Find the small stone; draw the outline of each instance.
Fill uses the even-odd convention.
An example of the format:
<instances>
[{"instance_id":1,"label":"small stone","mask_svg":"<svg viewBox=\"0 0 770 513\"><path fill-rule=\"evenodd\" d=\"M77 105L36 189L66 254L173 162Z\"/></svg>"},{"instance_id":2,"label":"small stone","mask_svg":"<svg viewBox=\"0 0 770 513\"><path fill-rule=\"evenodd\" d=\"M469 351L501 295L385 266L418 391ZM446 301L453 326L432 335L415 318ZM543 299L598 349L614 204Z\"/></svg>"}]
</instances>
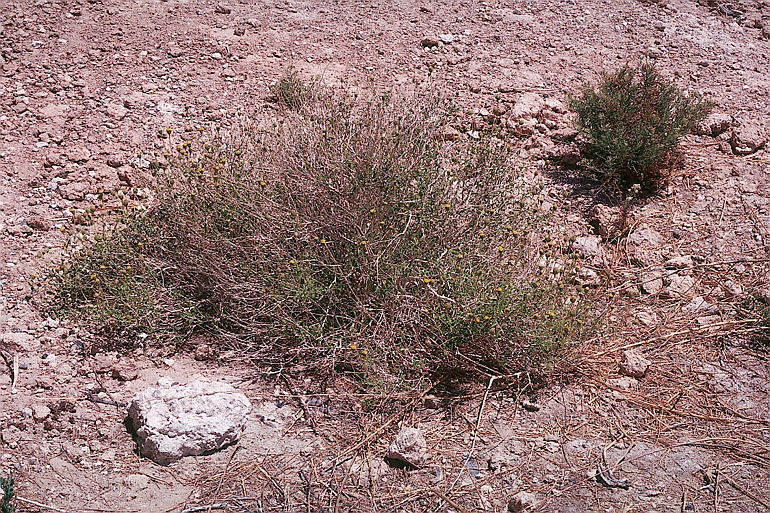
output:
<instances>
[{"instance_id":1,"label":"small stone","mask_svg":"<svg viewBox=\"0 0 770 513\"><path fill-rule=\"evenodd\" d=\"M533 412L539 411L541 407L536 403L526 400L522 401L522 403L523 408L528 411Z\"/></svg>"},{"instance_id":2,"label":"small stone","mask_svg":"<svg viewBox=\"0 0 770 513\"><path fill-rule=\"evenodd\" d=\"M644 293L654 295L660 293L663 289L664 285L663 280L663 274L659 271L649 271L641 275L641 288Z\"/></svg>"},{"instance_id":3,"label":"small stone","mask_svg":"<svg viewBox=\"0 0 770 513\"><path fill-rule=\"evenodd\" d=\"M627 350L622 352L622 357L620 365L620 369L621 373L634 378L642 378L646 373L651 363L651 362L635 351L631 350Z\"/></svg>"},{"instance_id":4,"label":"small stone","mask_svg":"<svg viewBox=\"0 0 770 513\"><path fill-rule=\"evenodd\" d=\"M27 225L35 230L42 231L48 231L50 228L50 223L43 216L35 214L28 217L27 221Z\"/></svg>"},{"instance_id":5,"label":"small stone","mask_svg":"<svg viewBox=\"0 0 770 513\"><path fill-rule=\"evenodd\" d=\"M541 113L545 106L545 101L542 96L536 93L525 93L520 96L518 100L511 109L508 114L510 119L515 120L536 118Z\"/></svg>"},{"instance_id":6,"label":"small stone","mask_svg":"<svg viewBox=\"0 0 770 513\"><path fill-rule=\"evenodd\" d=\"M593 236L582 236L576 238L572 245L573 250L582 256L592 260L593 261L601 261L604 257L604 252L599 237Z\"/></svg>"},{"instance_id":7,"label":"small stone","mask_svg":"<svg viewBox=\"0 0 770 513\"><path fill-rule=\"evenodd\" d=\"M670 281L664 292L667 297L673 298L692 297L695 287L695 279L690 276L685 276L677 274L670 275Z\"/></svg>"},{"instance_id":8,"label":"small stone","mask_svg":"<svg viewBox=\"0 0 770 513\"><path fill-rule=\"evenodd\" d=\"M533 511L538 507L539 502L535 494L528 492L518 492L509 502L508 507L508 511L512 513L519 513Z\"/></svg>"},{"instance_id":9,"label":"small stone","mask_svg":"<svg viewBox=\"0 0 770 513\"><path fill-rule=\"evenodd\" d=\"M234 35L241 37L245 35L245 27L241 26L234 28Z\"/></svg>"},{"instance_id":10,"label":"small stone","mask_svg":"<svg viewBox=\"0 0 770 513\"><path fill-rule=\"evenodd\" d=\"M82 145L78 145L70 149L67 153L67 158L71 161L77 163L81 163L89 160L91 156L90 151L86 147Z\"/></svg>"},{"instance_id":11,"label":"small stone","mask_svg":"<svg viewBox=\"0 0 770 513\"><path fill-rule=\"evenodd\" d=\"M116 356L113 354L100 353L95 355L92 362L92 368L95 373L103 374L111 371L116 364L117 360Z\"/></svg>"},{"instance_id":12,"label":"small stone","mask_svg":"<svg viewBox=\"0 0 770 513\"><path fill-rule=\"evenodd\" d=\"M421 41L421 46L424 48L433 48L438 46L440 42L437 38L430 36L426 37L424 37Z\"/></svg>"},{"instance_id":13,"label":"small stone","mask_svg":"<svg viewBox=\"0 0 770 513\"><path fill-rule=\"evenodd\" d=\"M597 204L592 210L589 218L589 222L596 230L599 236L606 240L614 237L618 235L620 228L620 224L621 218L620 213L620 209L600 204Z\"/></svg>"},{"instance_id":14,"label":"small stone","mask_svg":"<svg viewBox=\"0 0 770 513\"><path fill-rule=\"evenodd\" d=\"M644 325L649 327L657 323L658 319L657 315L653 312L641 311L636 314L636 318Z\"/></svg>"},{"instance_id":15,"label":"small stone","mask_svg":"<svg viewBox=\"0 0 770 513\"><path fill-rule=\"evenodd\" d=\"M106 111L107 115L118 120L121 120L127 115L128 111L123 105L117 103L113 103L108 105Z\"/></svg>"},{"instance_id":16,"label":"small stone","mask_svg":"<svg viewBox=\"0 0 770 513\"><path fill-rule=\"evenodd\" d=\"M113 368L111 374L112 378L123 382L136 380L138 376L138 372L135 366L125 363L120 363Z\"/></svg>"},{"instance_id":17,"label":"small stone","mask_svg":"<svg viewBox=\"0 0 770 513\"><path fill-rule=\"evenodd\" d=\"M452 44L455 40L455 36L452 34L447 33L445 34L441 34L440 33L439 38L441 42L447 45Z\"/></svg>"},{"instance_id":18,"label":"small stone","mask_svg":"<svg viewBox=\"0 0 770 513\"><path fill-rule=\"evenodd\" d=\"M123 481L127 488L134 490L143 490L149 487L151 483L150 478L145 475L141 474L130 474L124 478Z\"/></svg>"},{"instance_id":19,"label":"small stone","mask_svg":"<svg viewBox=\"0 0 770 513\"><path fill-rule=\"evenodd\" d=\"M104 461L114 461L117 455L116 450L112 448L110 448L106 450L100 455L100 459Z\"/></svg>"},{"instance_id":20,"label":"small stone","mask_svg":"<svg viewBox=\"0 0 770 513\"><path fill-rule=\"evenodd\" d=\"M395 440L391 443L387 454L386 459L412 467L419 467L427 461L427 456L426 452L427 446L424 436L421 430L414 428L402 428L399 432Z\"/></svg>"},{"instance_id":21,"label":"small stone","mask_svg":"<svg viewBox=\"0 0 770 513\"><path fill-rule=\"evenodd\" d=\"M750 124L746 124L734 129L730 139L730 143L733 153L740 155L747 155L755 153L764 147L767 139L767 135L763 129L756 125Z\"/></svg>"},{"instance_id":22,"label":"small stone","mask_svg":"<svg viewBox=\"0 0 770 513\"><path fill-rule=\"evenodd\" d=\"M699 135L703 135L715 137L727 131L731 126L733 121L731 116L721 113L712 113L707 118L697 125L696 132Z\"/></svg>"},{"instance_id":23,"label":"small stone","mask_svg":"<svg viewBox=\"0 0 770 513\"><path fill-rule=\"evenodd\" d=\"M694 263L692 256L686 255L672 258L666 261L664 265L667 269L682 269L689 268L693 267Z\"/></svg>"},{"instance_id":24,"label":"small stone","mask_svg":"<svg viewBox=\"0 0 770 513\"><path fill-rule=\"evenodd\" d=\"M36 422L42 422L48 418L51 413L51 411L49 407L45 405L37 404L32 407L32 416Z\"/></svg>"},{"instance_id":25,"label":"small stone","mask_svg":"<svg viewBox=\"0 0 770 513\"><path fill-rule=\"evenodd\" d=\"M642 225L631 233L627 239L628 254L632 261L636 264L644 266L649 266L657 263L662 259L660 255L661 246L664 244L665 240L663 236L655 230L645 225Z\"/></svg>"},{"instance_id":26,"label":"small stone","mask_svg":"<svg viewBox=\"0 0 770 513\"><path fill-rule=\"evenodd\" d=\"M625 391L628 391L634 389L638 386L638 382L635 378L628 376L624 376L608 380L608 384L612 387Z\"/></svg>"},{"instance_id":27,"label":"small stone","mask_svg":"<svg viewBox=\"0 0 770 513\"><path fill-rule=\"evenodd\" d=\"M217 4L215 8L215 12L219 14L230 14L233 10L228 6L224 4L220 3L218 4Z\"/></svg>"},{"instance_id":28,"label":"small stone","mask_svg":"<svg viewBox=\"0 0 770 513\"><path fill-rule=\"evenodd\" d=\"M49 152L45 158L44 167L62 166L62 160L61 156L57 153Z\"/></svg>"},{"instance_id":29,"label":"small stone","mask_svg":"<svg viewBox=\"0 0 770 513\"><path fill-rule=\"evenodd\" d=\"M182 56L184 53L183 49L178 45L177 44L172 42L173 43L169 43L167 52L170 57L176 58Z\"/></svg>"}]
</instances>

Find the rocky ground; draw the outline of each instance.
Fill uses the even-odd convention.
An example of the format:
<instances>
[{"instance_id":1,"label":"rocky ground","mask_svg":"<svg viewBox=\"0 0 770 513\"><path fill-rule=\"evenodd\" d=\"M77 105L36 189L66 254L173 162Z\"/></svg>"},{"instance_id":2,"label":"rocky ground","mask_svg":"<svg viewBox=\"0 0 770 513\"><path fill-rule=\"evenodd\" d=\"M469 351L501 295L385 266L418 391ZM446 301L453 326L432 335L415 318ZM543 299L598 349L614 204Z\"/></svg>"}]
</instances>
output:
<instances>
[{"instance_id":1,"label":"rocky ground","mask_svg":"<svg viewBox=\"0 0 770 513\"><path fill-rule=\"evenodd\" d=\"M770 236L770 156L765 148L770 121L770 4L765 0L739 2L554 0L499 2L418 2L376 3L245 0L214 4L197 0L137 1L6 0L0 22L0 330L7 366L0 374L0 466L16 472L20 511L113 511L178 512L199 506L242 511L515 511L754 511L770 510L770 372L765 353L745 344L744 326L736 310L750 292L770 294L766 266ZM73 238L73 226L119 205L141 201L151 159L198 126L224 126L239 112L269 108L267 87L292 66L305 76L321 75L325 83L353 88L392 88L403 93L430 86L456 97L463 114L448 136L474 137L478 131L501 128L545 187L543 203L576 238L572 249L583 261L585 285L609 287L608 336L587 350L584 372L568 383L538 391L482 389L449 399L425 390L386 400L338 381L322 388L298 375L254 375L254 370L223 354L220 363L138 349L134 354L91 354L89 333L53 318L42 307L39 276L58 264ZM716 102L715 118L682 145L683 162L662 194L630 209L628 238L615 239L617 208L598 203L596 193L569 170L571 125L563 106L567 95L602 68L645 56L655 60L664 72ZM198 378L229 383L249 397L252 407L240 442L212 455L185 458L164 467L139 456L124 423L130 399L164 377L183 383ZM412 447L423 464L416 471L394 469L383 461L400 429L417 427L424 440Z\"/></svg>"}]
</instances>

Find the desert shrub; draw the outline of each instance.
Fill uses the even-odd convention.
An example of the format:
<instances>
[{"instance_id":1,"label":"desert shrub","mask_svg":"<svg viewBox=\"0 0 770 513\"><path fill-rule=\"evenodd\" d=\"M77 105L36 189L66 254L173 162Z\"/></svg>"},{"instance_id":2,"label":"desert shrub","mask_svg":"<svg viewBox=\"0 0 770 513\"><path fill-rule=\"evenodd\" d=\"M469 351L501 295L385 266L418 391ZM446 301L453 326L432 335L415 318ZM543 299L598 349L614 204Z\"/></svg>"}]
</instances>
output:
<instances>
[{"instance_id":1,"label":"desert shrub","mask_svg":"<svg viewBox=\"0 0 770 513\"><path fill-rule=\"evenodd\" d=\"M585 84L578 96L570 99L570 106L577 115L578 127L583 139L583 150L591 165L591 169L602 178L624 185L638 184L645 189L653 189L660 184L666 164L682 137L692 130L710 112L711 104L694 94L686 95L673 83L664 78L652 64L644 62L635 67L626 65L613 72L603 72L597 85Z\"/></svg>"},{"instance_id":2,"label":"desert shrub","mask_svg":"<svg viewBox=\"0 0 770 513\"><path fill-rule=\"evenodd\" d=\"M159 172L155 199L146 211L135 209L120 219L119 227L78 251L56 274L59 307L91 320L96 326L158 334L205 333L222 348L236 349L267 363L307 362L353 372L371 383L395 383L397 377L415 379L468 372L508 373L548 368L568 345L582 338L589 303L567 283L566 273L556 275L540 264L539 231L545 220L531 191L500 140L443 142L440 136L447 109L439 100L394 101L387 95L356 100L324 91L261 124L246 120L203 141L181 143L177 158Z\"/></svg>"},{"instance_id":3,"label":"desert shrub","mask_svg":"<svg viewBox=\"0 0 770 513\"><path fill-rule=\"evenodd\" d=\"M301 78L296 70L290 69L274 84L270 88L270 92L274 100L279 104L292 109L300 109L307 103L313 100L313 95L316 90L316 83L306 81Z\"/></svg>"},{"instance_id":4,"label":"desert shrub","mask_svg":"<svg viewBox=\"0 0 770 513\"><path fill-rule=\"evenodd\" d=\"M0 513L15 513L16 509L11 503L15 496L14 483L14 477L12 472L7 478L3 477L0 477L0 492L2 492L2 496L0 502Z\"/></svg>"}]
</instances>

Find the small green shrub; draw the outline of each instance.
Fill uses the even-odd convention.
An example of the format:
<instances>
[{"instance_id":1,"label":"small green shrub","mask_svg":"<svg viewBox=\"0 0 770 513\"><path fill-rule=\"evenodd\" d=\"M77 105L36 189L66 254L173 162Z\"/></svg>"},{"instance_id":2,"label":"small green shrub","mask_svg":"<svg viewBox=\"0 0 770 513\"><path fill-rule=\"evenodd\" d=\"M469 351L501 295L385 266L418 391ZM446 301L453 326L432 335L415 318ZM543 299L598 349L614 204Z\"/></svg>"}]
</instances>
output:
<instances>
[{"instance_id":1,"label":"small green shrub","mask_svg":"<svg viewBox=\"0 0 770 513\"><path fill-rule=\"evenodd\" d=\"M278 104L291 109L301 109L307 102L312 101L316 86L314 82L307 82L301 79L297 71L293 70L289 70L286 74L279 79L275 84L271 86L270 91L273 97Z\"/></svg>"},{"instance_id":2,"label":"small green shrub","mask_svg":"<svg viewBox=\"0 0 770 513\"><path fill-rule=\"evenodd\" d=\"M147 212L121 217L118 228L76 253L56 275L59 307L111 330L167 334L207 333L222 348L237 349L266 363L307 362L355 371L366 382L385 386L401 381L462 374L468 369L504 374L545 369L585 333L590 303L568 283L567 272L556 275L535 263L552 249L539 233L546 221L531 190L500 140L442 142L446 105L434 100L399 103L386 96L354 100L317 91L311 98L281 112L282 118L261 124L246 122L203 143L183 142L177 159L159 172L155 200Z\"/></svg>"},{"instance_id":3,"label":"small green shrub","mask_svg":"<svg viewBox=\"0 0 770 513\"><path fill-rule=\"evenodd\" d=\"M590 162L592 168L601 178L617 182L622 185L638 184L645 190L653 189L659 185L668 160L681 138L709 113L712 105L695 94L686 95L673 83L663 78L653 65L645 62L635 67L626 65L613 72L602 73L599 83L595 85L585 84L579 96L570 99L571 108L577 115L578 127L583 139L583 152Z\"/></svg>"},{"instance_id":4,"label":"small green shrub","mask_svg":"<svg viewBox=\"0 0 770 513\"><path fill-rule=\"evenodd\" d=\"M12 471L7 478L0 477L0 492L2 492L2 500L0 503L0 513L16 513L16 508L11 503L15 496L14 484L14 477Z\"/></svg>"}]
</instances>

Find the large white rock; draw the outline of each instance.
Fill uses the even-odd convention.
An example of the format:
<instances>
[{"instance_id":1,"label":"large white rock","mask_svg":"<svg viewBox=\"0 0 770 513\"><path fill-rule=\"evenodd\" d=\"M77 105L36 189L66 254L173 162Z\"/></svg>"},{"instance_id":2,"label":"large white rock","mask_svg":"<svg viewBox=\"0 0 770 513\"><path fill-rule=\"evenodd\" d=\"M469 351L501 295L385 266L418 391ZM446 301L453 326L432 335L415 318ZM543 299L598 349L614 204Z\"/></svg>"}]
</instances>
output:
<instances>
[{"instance_id":1,"label":"large white rock","mask_svg":"<svg viewBox=\"0 0 770 513\"><path fill-rule=\"evenodd\" d=\"M225 383L194 381L188 384L179 384L167 379L160 379L157 388L149 388L139 393L133 400L129 408L129 419L136 433L141 454L160 464L167 464L186 456L202 454L217 450L238 440L252 406L247 397Z\"/></svg>"}]
</instances>

